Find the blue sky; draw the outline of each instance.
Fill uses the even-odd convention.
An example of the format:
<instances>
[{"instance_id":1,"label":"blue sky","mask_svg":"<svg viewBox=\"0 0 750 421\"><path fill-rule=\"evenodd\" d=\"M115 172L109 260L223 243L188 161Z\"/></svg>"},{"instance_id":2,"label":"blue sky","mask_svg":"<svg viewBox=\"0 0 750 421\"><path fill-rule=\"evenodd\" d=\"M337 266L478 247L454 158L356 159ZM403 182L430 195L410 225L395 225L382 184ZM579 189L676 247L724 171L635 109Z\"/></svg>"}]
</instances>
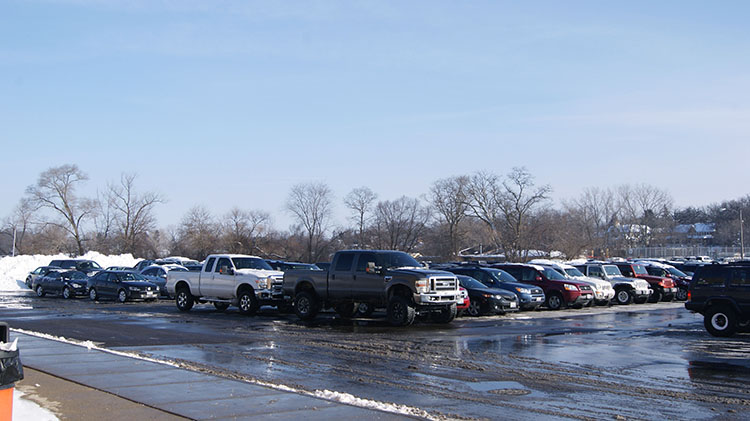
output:
<instances>
[{"instance_id":1,"label":"blue sky","mask_svg":"<svg viewBox=\"0 0 750 421\"><path fill-rule=\"evenodd\" d=\"M138 173L138 189L163 192L170 202L157 211L160 226L175 224L192 205L204 205L217 216L235 206L272 212L277 228L286 229L291 218L282 211L291 185L316 180L329 184L336 195L340 223L346 214L340 199L354 187L368 186L385 199L426 194L433 180L482 170L505 174L514 166L524 166L542 183L552 184L555 199L576 197L586 186L608 187L623 183L648 183L669 190L678 205L702 205L749 194L750 112L750 2L634 1L468 1L224 1L77 0L11 1L0 3L0 177L0 217L8 215L42 170L67 163L77 163L91 178L82 193L92 195L125 172Z\"/></svg>"}]
</instances>

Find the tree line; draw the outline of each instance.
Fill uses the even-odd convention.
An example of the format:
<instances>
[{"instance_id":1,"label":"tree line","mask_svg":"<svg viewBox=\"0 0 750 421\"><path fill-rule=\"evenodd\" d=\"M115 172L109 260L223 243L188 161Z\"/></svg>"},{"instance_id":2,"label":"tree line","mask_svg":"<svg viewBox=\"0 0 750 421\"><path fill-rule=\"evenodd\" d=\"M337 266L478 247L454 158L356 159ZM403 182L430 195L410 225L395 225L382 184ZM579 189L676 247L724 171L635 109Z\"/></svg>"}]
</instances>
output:
<instances>
[{"instance_id":1,"label":"tree line","mask_svg":"<svg viewBox=\"0 0 750 421\"><path fill-rule=\"evenodd\" d=\"M622 185L611 188L588 187L577 197L553 204L550 185L536 185L532 174L524 168L515 168L503 175L483 171L441 179L434 182L423 196L380 200L377 193L365 186L352 189L341 202L349 212L347 221L334 221L336 198L326 183L301 183L291 188L284 207L295 222L287 231L274 228L270 213L263 210L234 208L224 215L214 215L205 207L195 206L186 212L179 223L165 229L158 226L154 213L155 208L168 202L159 192L139 191L136 174L123 174L95 197L81 197L78 192L89 177L75 165L61 165L42 172L36 182L30 185L11 214L5 218L0 238L0 254L10 254L14 235L17 254L84 254L88 249L110 254L128 253L145 258L179 255L200 259L213 252L247 253L272 258L312 262L326 261L334 250L349 248L397 249L439 260L452 260L463 254L479 253L501 255L511 261L525 261L531 253L558 251L569 258L585 255L605 257L627 254L627 250L634 247L676 245L739 245L740 212L749 213L750 195L703 207L676 208L669 192L648 184ZM710 235L697 235L692 224L710 228Z\"/></svg>"}]
</instances>

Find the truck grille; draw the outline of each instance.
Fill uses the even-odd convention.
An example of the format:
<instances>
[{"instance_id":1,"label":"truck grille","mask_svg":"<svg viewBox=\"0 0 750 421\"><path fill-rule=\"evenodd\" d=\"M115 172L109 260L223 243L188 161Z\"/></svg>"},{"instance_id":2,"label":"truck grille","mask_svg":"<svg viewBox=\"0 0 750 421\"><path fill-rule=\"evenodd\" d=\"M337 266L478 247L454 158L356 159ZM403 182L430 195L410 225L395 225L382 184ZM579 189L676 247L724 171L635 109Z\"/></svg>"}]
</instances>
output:
<instances>
[{"instance_id":1,"label":"truck grille","mask_svg":"<svg viewBox=\"0 0 750 421\"><path fill-rule=\"evenodd\" d=\"M457 282L456 278L431 278L431 290L436 292L445 291L457 291Z\"/></svg>"},{"instance_id":2,"label":"truck grille","mask_svg":"<svg viewBox=\"0 0 750 421\"><path fill-rule=\"evenodd\" d=\"M280 294L282 293L283 289L283 276L274 276L272 277L271 290L273 295Z\"/></svg>"}]
</instances>

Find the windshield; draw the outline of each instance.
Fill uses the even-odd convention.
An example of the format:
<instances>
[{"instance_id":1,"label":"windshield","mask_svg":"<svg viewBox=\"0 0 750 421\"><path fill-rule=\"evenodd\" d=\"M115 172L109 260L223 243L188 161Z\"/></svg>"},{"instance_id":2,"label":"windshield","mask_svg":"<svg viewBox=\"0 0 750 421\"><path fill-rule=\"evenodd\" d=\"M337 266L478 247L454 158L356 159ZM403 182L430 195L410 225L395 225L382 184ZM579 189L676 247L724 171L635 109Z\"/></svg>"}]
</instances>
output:
<instances>
[{"instance_id":1,"label":"windshield","mask_svg":"<svg viewBox=\"0 0 750 421\"><path fill-rule=\"evenodd\" d=\"M498 282L514 283L518 282L514 277L507 272L499 269L484 269L488 271L493 279Z\"/></svg>"},{"instance_id":2,"label":"windshield","mask_svg":"<svg viewBox=\"0 0 750 421\"><path fill-rule=\"evenodd\" d=\"M648 273L644 266L639 264L633 264L632 266L635 273L638 274L644 275L648 275Z\"/></svg>"},{"instance_id":3,"label":"windshield","mask_svg":"<svg viewBox=\"0 0 750 421\"><path fill-rule=\"evenodd\" d=\"M610 276L622 276L622 274L617 266L611 265L604 265L603 268L606 274Z\"/></svg>"},{"instance_id":4,"label":"windshield","mask_svg":"<svg viewBox=\"0 0 750 421\"><path fill-rule=\"evenodd\" d=\"M236 257L231 259L236 269L246 269L269 270L274 270L268 263L263 260L259 258L242 258Z\"/></svg>"},{"instance_id":5,"label":"windshield","mask_svg":"<svg viewBox=\"0 0 750 421\"><path fill-rule=\"evenodd\" d=\"M673 267L671 267L667 268L667 270L671 275L679 277L687 277L688 275L678 269L677 269Z\"/></svg>"},{"instance_id":6,"label":"windshield","mask_svg":"<svg viewBox=\"0 0 750 421\"><path fill-rule=\"evenodd\" d=\"M546 278L550 280L565 280L566 278L561 274L555 270L550 268L544 268L544 269L543 273Z\"/></svg>"},{"instance_id":7,"label":"windshield","mask_svg":"<svg viewBox=\"0 0 750 421\"><path fill-rule=\"evenodd\" d=\"M122 281L146 281L147 279L141 275L130 272L121 272L117 274L119 280Z\"/></svg>"},{"instance_id":8,"label":"windshield","mask_svg":"<svg viewBox=\"0 0 750 421\"><path fill-rule=\"evenodd\" d=\"M376 265L386 269L393 268L409 267L422 268L422 265L412 257L406 253L402 252L387 252L385 253L377 253L376 260L377 260Z\"/></svg>"},{"instance_id":9,"label":"windshield","mask_svg":"<svg viewBox=\"0 0 750 421\"><path fill-rule=\"evenodd\" d=\"M87 277L85 273L78 271L74 271L76 272L69 272L64 274L63 277L65 279L70 279L74 280L83 279L87 279Z\"/></svg>"},{"instance_id":10,"label":"windshield","mask_svg":"<svg viewBox=\"0 0 750 421\"><path fill-rule=\"evenodd\" d=\"M584 277L585 275L576 268L565 268L564 270L567 275L573 277Z\"/></svg>"},{"instance_id":11,"label":"windshield","mask_svg":"<svg viewBox=\"0 0 750 421\"><path fill-rule=\"evenodd\" d=\"M84 261L79 263L78 267L85 270L92 269L102 269L100 265L93 261Z\"/></svg>"},{"instance_id":12,"label":"windshield","mask_svg":"<svg viewBox=\"0 0 750 421\"><path fill-rule=\"evenodd\" d=\"M461 286L467 289L484 289L487 287L480 282L468 276L459 275L458 278Z\"/></svg>"}]
</instances>

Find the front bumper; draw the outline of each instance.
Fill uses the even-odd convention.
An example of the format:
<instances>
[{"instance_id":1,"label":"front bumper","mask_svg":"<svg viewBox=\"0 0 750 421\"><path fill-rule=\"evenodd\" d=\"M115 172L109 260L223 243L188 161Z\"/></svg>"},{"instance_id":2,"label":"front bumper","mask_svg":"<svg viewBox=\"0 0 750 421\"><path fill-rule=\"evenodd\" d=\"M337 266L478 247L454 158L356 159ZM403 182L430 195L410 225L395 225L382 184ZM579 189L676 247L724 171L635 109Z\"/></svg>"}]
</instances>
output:
<instances>
[{"instance_id":1,"label":"front bumper","mask_svg":"<svg viewBox=\"0 0 750 421\"><path fill-rule=\"evenodd\" d=\"M566 294L566 303L569 305L587 305L594 300L594 293L590 291L581 292L576 295L570 293Z\"/></svg>"},{"instance_id":2,"label":"front bumper","mask_svg":"<svg viewBox=\"0 0 750 421\"><path fill-rule=\"evenodd\" d=\"M159 290L143 291L128 291L130 299L140 299L144 300L153 299L157 299L159 296Z\"/></svg>"},{"instance_id":3,"label":"front bumper","mask_svg":"<svg viewBox=\"0 0 750 421\"><path fill-rule=\"evenodd\" d=\"M420 306L443 305L454 303L458 304L463 302L457 289L456 291L435 293L417 294L413 294L413 298L416 305Z\"/></svg>"},{"instance_id":4,"label":"front bumper","mask_svg":"<svg viewBox=\"0 0 750 421\"><path fill-rule=\"evenodd\" d=\"M519 296L519 303L520 309L525 310L533 310L541 306L545 301L545 294L534 294L532 295L524 294Z\"/></svg>"},{"instance_id":5,"label":"front bumper","mask_svg":"<svg viewBox=\"0 0 750 421\"><path fill-rule=\"evenodd\" d=\"M487 301L487 312L505 314L503 313L519 311L521 306L515 301L511 301L504 299L489 298Z\"/></svg>"}]
</instances>

